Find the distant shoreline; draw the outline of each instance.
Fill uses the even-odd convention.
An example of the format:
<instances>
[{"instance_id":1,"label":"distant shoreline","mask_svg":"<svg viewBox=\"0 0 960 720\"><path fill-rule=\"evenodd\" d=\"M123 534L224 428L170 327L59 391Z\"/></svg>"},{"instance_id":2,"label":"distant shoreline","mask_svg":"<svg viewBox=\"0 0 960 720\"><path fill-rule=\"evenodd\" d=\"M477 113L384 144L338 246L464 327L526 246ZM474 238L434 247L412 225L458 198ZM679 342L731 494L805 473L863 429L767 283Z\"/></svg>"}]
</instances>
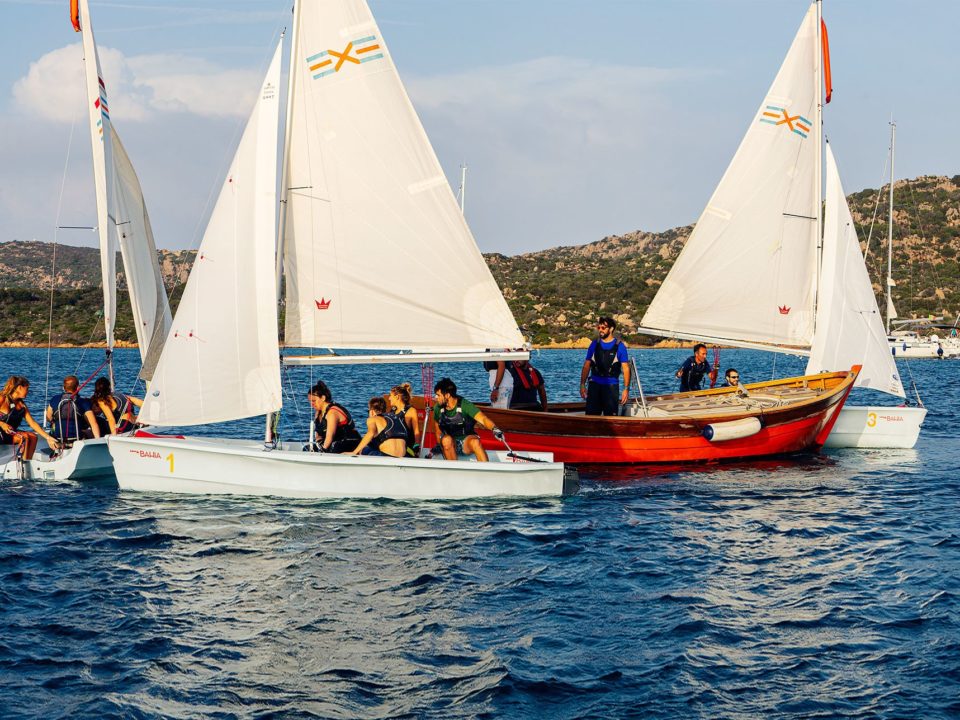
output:
<instances>
[{"instance_id":1,"label":"distant shoreline","mask_svg":"<svg viewBox=\"0 0 960 720\"><path fill-rule=\"evenodd\" d=\"M49 346L45 343L34 343L18 341L5 341L0 343L0 348L9 349L45 349L49 347L53 349L105 349L106 345L102 343L70 344L54 344ZM593 339L581 338L581 339L541 345L533 345L531 349L538 350L561 349L587 349ZM636 349L671 349L692 347L695 343L691 341L662 340L651 346L630 346ZM125 341L116 341L114 348L129 349L138 348L138 344Z\"/></svg>"}]
</instances>

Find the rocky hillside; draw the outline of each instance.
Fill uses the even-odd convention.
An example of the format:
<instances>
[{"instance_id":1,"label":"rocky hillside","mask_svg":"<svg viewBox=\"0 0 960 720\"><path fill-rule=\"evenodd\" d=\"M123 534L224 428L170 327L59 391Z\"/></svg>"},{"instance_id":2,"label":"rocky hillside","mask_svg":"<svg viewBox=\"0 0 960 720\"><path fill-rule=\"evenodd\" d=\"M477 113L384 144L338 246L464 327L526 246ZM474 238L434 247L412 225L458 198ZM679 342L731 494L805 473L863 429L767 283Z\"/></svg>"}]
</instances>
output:
<instances>
[{"instance_id":1,"label":"rocky hillside","mask_svg":"<svg viewBox=\"0 0 960 720\"><path fill-rule=\"evenodd\" d=\"M634 232L623 236L607 237L587 245L557 248L510 257L497 254L485 256L517 319L533 342L539 345L573 343L591 336L598 315L613 315L625 329L636 326L693 228L686 226L660 233ZM0 342L46 343L51 291L53 287L54 317L53 343L80 344L101 340L99 254L94 248L56 247L56 272L53 272L53 246L40 242L14 242L0 244L0 270L3 274L0 309ZM960 175L950 178L929 176L895 183L895 210L894 302L901 317L923 317L933 314L954 318L960 310ZM868 260L876 294L880 297L886 264L887 189L872 189L852 194L849 199L863 247L873 224ZM176 304L195 253L188 251L160 251L161 271ZM134 339L125 293L121 293L117 337L128 342ZM630 342L653 342L627 333Z\"/></svg>"}]
</instances>

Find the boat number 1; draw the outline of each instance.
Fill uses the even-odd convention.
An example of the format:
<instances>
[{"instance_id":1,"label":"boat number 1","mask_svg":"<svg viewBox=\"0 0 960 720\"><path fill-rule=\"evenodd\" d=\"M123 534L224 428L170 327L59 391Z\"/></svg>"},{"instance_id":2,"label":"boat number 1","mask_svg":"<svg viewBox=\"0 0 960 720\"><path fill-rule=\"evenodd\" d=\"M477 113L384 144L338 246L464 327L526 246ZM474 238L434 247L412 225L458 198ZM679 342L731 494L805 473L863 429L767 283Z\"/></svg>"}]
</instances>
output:
<instances>
[{"instance_id":1,"label":"boat number 1","mask_svg":"<svg viewBox=\"0 0 960 720\"><path fill-rule=\"evenodd\" d=\"M173 473L174 471L174 457L173 453L170 453L165 459L169 461L170 468L170 472Z\"/></svg>"},{"instance_id":2,"label":"boat number 1","mask_svg":"<svg viewBox=\"0 0 960 720\"><path fill-rule=\"evenodd\" d=\"M868 413L867 427L875 427L877 423L877 414L872 412ZM170 457L171 461L171 473L172 471L172 453Z\"/></svg>"}]
</instances>

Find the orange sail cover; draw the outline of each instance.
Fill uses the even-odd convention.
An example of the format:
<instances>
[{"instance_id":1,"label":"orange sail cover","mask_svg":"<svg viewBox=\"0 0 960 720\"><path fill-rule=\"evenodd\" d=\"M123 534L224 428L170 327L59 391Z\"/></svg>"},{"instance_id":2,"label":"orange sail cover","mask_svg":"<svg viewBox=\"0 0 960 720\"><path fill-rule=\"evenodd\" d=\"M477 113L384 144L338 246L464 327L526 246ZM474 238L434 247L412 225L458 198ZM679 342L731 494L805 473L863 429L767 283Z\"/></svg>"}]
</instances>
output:
<instances>
[{"instance_id":1,"label":"orange sail cover","mask_svg":"<svg viewBox=\"0 0 960 720\"><path fill-rule=\"evenodd\" d=\"M824 21L821 18L822 44L823 68L823 73L825 88L825 103L830 103L832 92L832 82L830 62L830 57L827 28Z\"/></svg>"},{"instance_id":2,"label":"orange sail cover","mask_svg":"<svg viewBox=\"0 0 960 720\"><path fill-rule=\"evenodd\" d=\"M70 4L71 20L73 27L76 32L80 32L81 28L79 12L79 7L78 0L71 0Z\"/></svg>"}]
</instances>

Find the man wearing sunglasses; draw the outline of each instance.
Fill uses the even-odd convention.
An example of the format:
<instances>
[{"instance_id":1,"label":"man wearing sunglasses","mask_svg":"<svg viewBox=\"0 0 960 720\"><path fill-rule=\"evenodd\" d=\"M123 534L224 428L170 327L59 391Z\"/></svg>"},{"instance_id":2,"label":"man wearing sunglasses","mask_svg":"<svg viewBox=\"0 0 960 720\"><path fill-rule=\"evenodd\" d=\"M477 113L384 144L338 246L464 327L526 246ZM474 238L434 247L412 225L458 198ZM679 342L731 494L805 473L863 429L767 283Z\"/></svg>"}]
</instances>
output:
<instances>
[{"instance_id":1,"label":"man wearing sunglasses","mask_svg":"<svg viewBox=\"0 0 960 720\"><path fill-rule=\"evenodd\" d=\"M725 381L723 385L725 387L736 387L739 383L739 372L734 368L728 368L725 373Z\"/></svg>"},{"instance_id":2,"label":"man wearing sunglasses","mask_svg":"<svg viewBox=\"0 0 960 720\"><path fill-rule=\"evenodd\" d=\"M619 406L627 402L630 377L630 368L627 349L624 343L614 337L613 333L617 323L610 317L600 317L597 324L598 336L590 345L581 371L580 394L586 401L585 415L619 416ZM619 393L619 379L622 372L624 380L624 389Z\"/></svg>"}]
</instances>

